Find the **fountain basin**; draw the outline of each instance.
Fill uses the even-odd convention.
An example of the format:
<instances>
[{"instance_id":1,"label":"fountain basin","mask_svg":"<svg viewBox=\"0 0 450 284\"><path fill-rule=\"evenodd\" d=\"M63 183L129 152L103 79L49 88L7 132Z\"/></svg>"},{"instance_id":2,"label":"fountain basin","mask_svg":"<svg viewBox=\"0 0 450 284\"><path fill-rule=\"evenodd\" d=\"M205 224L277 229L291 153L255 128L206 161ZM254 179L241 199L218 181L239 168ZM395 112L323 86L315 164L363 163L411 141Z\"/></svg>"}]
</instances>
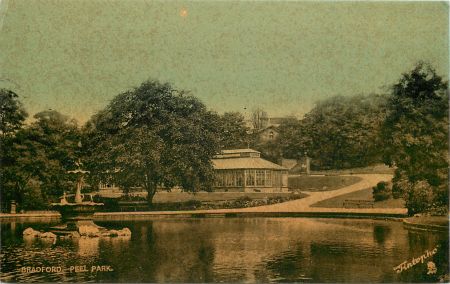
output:
<instances>
[{"instance_id":1,"label":"fountain basin","mask_svg":"<svg viewBox=\"0 0 450 284\"><path fill-rule=\"evenodd\" d=\"M52 208L58 211L61 215L63 221L72 220L76 219L77 220L82 220L84 219L89 220L93 220L93 214L98 211L103 207L104 203L86 202L80 203L68 203L64 204L56 203L52 204Z\"/></svg>"},{"instance_id":2,"label":"fountain basin","mask_svg":"<svg viewBox=\"0 0 450 284\"><path fill-rule=\"evenodd\" d=\"M83 233L88 232L92 236L96 236L96 233L99 232L106 231L106 229L100 226L96 225L93 221L93 217L94 213L98 211L104 205L103 203L87 202L83 202L79 203L56 203L52 204L52 208L58 211L61 215L62 220L63 224L51 227L51 232L57 235L68 236L78 236Z\"/></svg>"}]
</instances>

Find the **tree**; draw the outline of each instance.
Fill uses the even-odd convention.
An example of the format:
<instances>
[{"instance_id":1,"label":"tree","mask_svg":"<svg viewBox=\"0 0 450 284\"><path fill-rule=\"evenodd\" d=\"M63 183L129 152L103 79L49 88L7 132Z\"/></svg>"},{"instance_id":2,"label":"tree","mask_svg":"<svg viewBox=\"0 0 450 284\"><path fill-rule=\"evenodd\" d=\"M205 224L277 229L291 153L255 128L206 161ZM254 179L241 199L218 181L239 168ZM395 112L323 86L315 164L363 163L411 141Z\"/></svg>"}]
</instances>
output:
<instances>
[{"instance_id":1,"label":"tree","mask_svg":"<svg viewBox=\"0 0 450 284\"><path fill-rule=\"evenodd\" d=\"M398 83L394 84L388 103L388 115L383 125L382 136L385 142L384 160L388 164L397 167L394 181L394 190L402 192L406 200L406 204L411 214L429 210L435 207L448 208L448 86L429 64L420 61L411 72L403 74Z\"/></svg>"},{"instance_id":2,"label":"tree","mask_svg":"<svg viewBox=\"0 0 450 284\"><path fill-rule=\"evenodd\" d=\"M13 149L14 141L16 134L21 128L27 116L27 114L19 100L18 95L12 91L5 89L0 89L0 148L0 196L3 203L10 201L15 199L15 191L13 186L10 181L14 174L12 169L15 165L17 156Z\"/></svg>"},{"instance_id":3,"label":"tree","mask_svg":"<svg viewBox=\"0 0 450 284\"><path fill-rule=\"evenodd\" d=\"M280 138L284 158L301 158L306 151L312 159L314 166L323 169L337 169L366 166L381 161L380 149L382 142L379 136L379 132L385 116L385 106L386 100L385 96L372 94L367 96L362 95L349 97L337 96L320 102L300 121L290 121L280 126Z\"/></svg>"},{"instance_id":4,"label":"tree","mask_svg":"<svg viewBox=\"0 0 450 284\"><path fill-rule=\"evenodd\" d=\"M250 141L250 138L248 133L249 131L248 127L246 127L244 117L241 113L237 112L227 112L220 116L219 122L220 126L219 132L220 136L220 143L222 148L226 149L247 148Z\"/></svg>"},{"instance_id":5,"label":"tree","mask_svg":"<svg viewBox=\"0 0 450 284\"><path fill-rule=\"evenodd\" d=\"M304 156L304 154L313 149L311 130L312 130L312 126L308 125L309 121L306 121L294 119L290 119L283 122L279 127L279 134L278 139L283 157L288 158L295 159L299 159Z\"/></svg>"},{"instance_id":6,"label":"tree","mask_svg":"<svg viewBox=\"0 0 450 284\"><path fill-rule=\"evenodd\" d=\"M183 91L177 91L168 83L163 84L157 81L148 81L135 88L116 96L106 108L95 115L86 125L86 141L89 160L87 164L95 181L108 181L112 180L121 187L128 188L135 186L142 186L147 192L150 205L158 187L170 187L177 185L189 191L210 190L214 176L211 159L219 150L218 130L219 126L219 115L206 110L205 106L196 98Z\"/></svg>"},{"instance_id":7,"label":"tree","mask_svg":"<svg viewBox=\"0 0 450 284\"><path fill-rule=\"evenodd\" d=\"M4 155L5 163L2 167L2 198L9 200L14 199L18 201L24 209L35 209L45 207L52 200L61 195L63 191L74 187L74 178L67 174L67 171L76 168L75 164L79 156L78 144L80 140L78 128L75 121L55 111L44 111L33 116L36 120L32 124L17 131L10 141L7 154Z\"/></svg>"},{"instance_id":8,"label":"tree","mask_svg":"<svg viewBox=\"0 0 450 284\"><path fill-rule=\"evenodd\" d=\"M18 95L12 91L5 89L0 89L0 133L2 137L2 140L6 138L6 136L10 135L21 128L25 120L28 115L24 109L22 103L18 99Z\"/></svg>"}]
</instances>

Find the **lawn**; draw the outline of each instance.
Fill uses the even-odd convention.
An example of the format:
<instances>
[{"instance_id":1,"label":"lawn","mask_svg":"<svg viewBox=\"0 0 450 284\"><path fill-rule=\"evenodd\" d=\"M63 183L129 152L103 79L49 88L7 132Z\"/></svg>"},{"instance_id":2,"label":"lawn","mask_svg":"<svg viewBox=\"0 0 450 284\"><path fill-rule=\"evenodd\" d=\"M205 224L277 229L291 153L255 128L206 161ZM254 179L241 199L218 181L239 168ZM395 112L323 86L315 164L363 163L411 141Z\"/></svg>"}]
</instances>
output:
<instances>
[{"instance_id":1,"label":"lawn","mask_svg":"<svg viewBox=\"0 0 450 284\"><path fill-rule=\"evenodd\" d=\"M291 193L262 193L254 192L250 193L238 192L199 192L195 193L183 192L159 192L155 194L153 201L155 203L187 202L185 201L195 200L204 202L223 201L230 201L238 199L246 196L254 200L267 199L270 197L287 197L293 194Z\"/></svg>"},{"instance_id":2,"label":"lawn","mask_svg":"<svg viewBox=\"0 0 450 284\"><path fill-rule=\"evenodd\" d=\"M362 174L394 174L395 169L383 164L377 164L371 166L355 168L338 170L329 170L315 171L311 171L312 174L335 175L341 175Z\"/></svg>"},{"instance_id":3,"label":"lawn","mask_svg":"<svg viewBox=\"0 0 450 284\"><path fill-rule=\"evenodd\" d=\"M313 175L309 176L290 176L288 181L288 185L291 190L310 191L325 191L334 190L357 183L357 182L361 181L361 177L351 176L316 176Z\"/></svg>"},{"instance_id":4,"label":"lawn","mask_svg":"<svg viewBox=\"0 0 450 284\"><path fill-rule=\"evenodd\" d=\"M372 194L372 188L368 188L362 190L342 195L336 197L321 201L312 205L312 207L338 208L344 208L343 204L345 200L365 200L374 201ZM404 199L391 199L393 198L387 200L375 202L374 204L374 208L404 208Z\"/></svg>"},{"instance_id":5,"label":"lawn","mask_svg":"<svg viewBox=\"0 0 450 284\"><path fill-rule=\"evenodd\" d=\"M233 193L229 192L200 192L196 193L180 192L157 192L154 197L152 206L150 208L145 200L145 195L141 191L139 196L134 195L129 197L131 199L121 200L117 198L105 197L98 199L105 204L105 211L146 211L150 210L157 211L199 210L231 208L242 208L260 206L274 204L302 198L309 196L304 193L253 193L237 192Z\"/></svg>"}]
</instances>

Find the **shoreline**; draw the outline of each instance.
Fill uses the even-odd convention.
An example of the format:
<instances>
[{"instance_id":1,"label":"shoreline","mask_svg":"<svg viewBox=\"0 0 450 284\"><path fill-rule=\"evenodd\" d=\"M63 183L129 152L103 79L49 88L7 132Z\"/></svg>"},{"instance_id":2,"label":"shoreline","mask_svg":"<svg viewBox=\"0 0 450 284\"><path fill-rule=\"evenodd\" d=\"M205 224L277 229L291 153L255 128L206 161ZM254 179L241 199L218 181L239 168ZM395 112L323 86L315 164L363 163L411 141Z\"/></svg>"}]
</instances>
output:
<instances>
[{"instance_id":1,"label":"shoreline","mask_svg":"<svg viewBox=\"0 0 450 284\"><path fill-rule=\"evenodd\" d=\"M360 210L360 213L356 210L334 210L329 207L329 210L296 212L269 212L245 211L229 209L217 210L202 210L180 211L152 211L130 212L96 212L94 215L94 221L112 221L135 220L148 220L160 218L261 218L278 217L321 218L333 218L378 219L402 219L408 216L400 212L368 212L368 210ZM28 213L6 214L0 214L0 222L33 221L58 221L61 217L59 212L51 212L45 213Z\"/></svg>"},{"instance_id":2,"label":"shoreline","mask_svg":"<svg viewBox=\"0 0 450 284\"><path fill-rule=\"evenodd\" d=\"M449 217L441 216L436 216L432 219L437 219L440 221L432 223L434 222L426 219L429 219L429 217L413 217L405 218L403 219L403 223L404 227L411 230L422 231L424 231L449 232Z\"/></svg>"}]
</instances>

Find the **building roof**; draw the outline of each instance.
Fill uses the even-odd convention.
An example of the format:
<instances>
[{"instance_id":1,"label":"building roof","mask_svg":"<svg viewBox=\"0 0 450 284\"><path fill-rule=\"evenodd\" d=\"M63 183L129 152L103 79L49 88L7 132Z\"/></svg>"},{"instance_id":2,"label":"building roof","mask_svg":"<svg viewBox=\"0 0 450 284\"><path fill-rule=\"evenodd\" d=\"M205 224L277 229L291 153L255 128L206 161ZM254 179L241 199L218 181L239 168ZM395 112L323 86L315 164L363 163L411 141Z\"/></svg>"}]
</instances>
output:
<instances>
[{"instance_id":1,"label":"building roof","mask_svg":"<svg viewBox=\"0 0 450 284\"><path fill-rule=\"evenodd\" d=\"M281 166L271 162L258 157L237 157L235 158L228 158L224 159L222 158L216 159L212 159L213 165L215 170L236 169L265 169L284 170L288 170Z\"/></svg>"},{"instance_id":2,"label":"building roof","mask_svg":"<svg viewBox=\"0 0 450 284\"><path fill-rule=\"evenodd\" d=\"M262 129L258 130L258 133L267 132L265 131L271 130L278 133L278 127L274 125L271 125L267 127Z\"/></svg>"},{"instance_id":3,"label":"building roof","mask_svg":"<svg viewBox=\"0 0 450 284\"><path fill-rule=\"evenodd\" d=\"M239 149L225 150L221 150L222 154L227 154L244 153L261 153L257 151L252 149L246 148L248 149Z\"/></svg>"}]
</instances>

